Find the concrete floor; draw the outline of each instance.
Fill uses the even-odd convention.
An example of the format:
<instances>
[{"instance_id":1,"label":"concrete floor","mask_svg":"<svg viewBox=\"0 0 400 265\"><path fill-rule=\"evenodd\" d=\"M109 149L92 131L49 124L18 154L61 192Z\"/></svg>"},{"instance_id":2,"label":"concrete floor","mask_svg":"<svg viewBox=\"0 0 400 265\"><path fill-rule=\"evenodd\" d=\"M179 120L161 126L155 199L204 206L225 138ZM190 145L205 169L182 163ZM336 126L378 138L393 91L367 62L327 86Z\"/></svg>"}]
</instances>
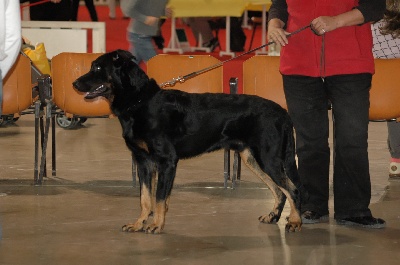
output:
<instances>
[{"instance_id":1,"label":"concrete floor","mask_svg":"<svg viewBox=\"0 0 400 265\"><path fill-rule=\"evenodd\" d=\"M339 264L399 264L400 254L400 181L388 180L388 162L389 156L386 145L387 129L385 123L370 123L370 156L372 187L372 210L374 215L388 221L385 229L371 230L337 225L331 216L329 224L303 225L302 232L286 233L284 217L276 224L260 224L257 218L271 209L273 205L273 197L267 188L244 167L241 180L236 189L223 189L223 152L217 152L193 159L180 162L164 231L159 235L120 232L122 225L134 221L140 213L138 188L132 187L130 154L124 144L119 123L116 119L88 119L81 128L73 130L56 129L57 145L57 176L48 178L42 186L33 186L34 129L33 114L21 117L15 124L0 128L0 264L119 264ZM289 210L288 205L282 215L287 217Z\"/></svg>"}]
</instances>

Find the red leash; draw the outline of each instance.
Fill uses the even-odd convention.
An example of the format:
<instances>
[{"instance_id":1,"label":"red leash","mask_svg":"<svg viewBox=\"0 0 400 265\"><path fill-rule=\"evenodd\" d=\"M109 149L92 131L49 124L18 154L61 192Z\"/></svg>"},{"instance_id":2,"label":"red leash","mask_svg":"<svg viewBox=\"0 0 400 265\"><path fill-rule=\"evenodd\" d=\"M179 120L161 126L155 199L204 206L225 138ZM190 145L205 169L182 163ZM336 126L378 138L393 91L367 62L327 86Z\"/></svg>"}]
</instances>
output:
<instances>
[{"instance_id":1,"label":"red leash","mask_svg":"<svg viewBox=\"0 0 400 265\"><path fill-rule=\"evenodd\" d=\"M34 6L46 3L52 1L50 0L44 0L30 4L22 6L22 8Z\"/></svg>"}]
</instances>

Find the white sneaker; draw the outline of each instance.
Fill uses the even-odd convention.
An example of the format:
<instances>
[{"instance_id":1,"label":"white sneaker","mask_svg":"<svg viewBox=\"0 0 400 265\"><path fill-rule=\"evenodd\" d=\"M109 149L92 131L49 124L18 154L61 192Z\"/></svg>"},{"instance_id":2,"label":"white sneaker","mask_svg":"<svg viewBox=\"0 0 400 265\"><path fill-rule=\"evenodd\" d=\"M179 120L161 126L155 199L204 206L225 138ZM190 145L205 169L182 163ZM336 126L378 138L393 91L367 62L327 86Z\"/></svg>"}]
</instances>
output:
<instances>
[{"instance_id":1,"label":"white sneaker","mask_svg":"<svg viewBox=\"0 0 400 265\"><path fill-rule=\"evenodd\" d=\"M390 162L389 171L389 177L392 178L400 178L400 163L394 162Z\"/></svg>"}]
</instances>

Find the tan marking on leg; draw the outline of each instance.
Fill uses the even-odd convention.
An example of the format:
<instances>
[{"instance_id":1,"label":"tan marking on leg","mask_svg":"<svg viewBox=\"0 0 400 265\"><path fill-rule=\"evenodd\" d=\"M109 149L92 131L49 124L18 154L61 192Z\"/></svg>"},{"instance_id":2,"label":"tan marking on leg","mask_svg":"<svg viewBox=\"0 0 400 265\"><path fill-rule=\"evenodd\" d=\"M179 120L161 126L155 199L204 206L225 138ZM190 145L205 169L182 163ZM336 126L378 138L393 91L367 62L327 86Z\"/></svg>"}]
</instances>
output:
<instances>
[{"instance_id":1,"label":"tan marking on leg","mask_svg":"<svg viewBox=\"0 0 400 265\"><path fill-rule=\"evenodd\" d=\"M148 153L149 153L149 151L147 143L142 140L137 140L139 141L136 141L137 146L142 149Z\"/></svg>"},{"instance_id":2,"label":"tan marking on leg","mask_svg":"<svg viewBox=\"0 0 400 265\"><path fill-rule=\"evenodd\" d=\"M289 232L295 232L296 230L300 231L301 229L302 223L300 214L299 209L297 209L293 200L288 191L282 188L280 188L285 195L287 196L289 204L290 204L290 213L288 217L287 218L288 223L286 225L286 230ZM295 190L296 188L294 184L289 180L288 184L290 185L290 189Z\"/></svg>"},{"instance_id":3,"label":"tan marking on leg","mask_svg":"<svg viewBox=\"0 0 400 265\"><path fill-rule=\"evenodd\" d=\"M169 196L166 200L157 202L156 205L154 214L153 223L149 225L146 229L146 233L161 233L164 227L165 221L165 217L167 210L167 205L169 200Z\"/></svg>"},{"instance_id":4,"label":"tan marking on leg","mask_svg":"<svg viewBox=\"0 0 400 265\"><path fill-rule=\"evenodd\" d=\"M240 153L242 159L247 166L268 186L273 194L275 200L275 204L273 210L270 214L262 216L258 219L262 222L266 222L270 223L274 221L274 217L281 214L279 208L279 203L281 200L281 193L285 194L290 204L291 209L290 214L288 219L288 223L286 226L290 231L294 231L297 228L299 231L301 227L301 220L300 215L298 210L295 206L293 201L289 193L284 189L278 186L271 178L271 177L262 170L251 153L249 149L246 149ZM295 186L290 182L294 190Z\"/></svg>"},{"instance_id":5,"label":"tan marking on leg","mask_svg":"<svg viewBox=\"0 0 400 265\"><path fill-rule=\"evenodd\" d=\"M141 213L139 217L135 223L128 224L123 226L121 230L128 232L135 232L142 231L144 230L144 226L147 221L149 216L151 213L151 195L148 188L144 185L142 185L141 190L140 202L141 208Z\"/></svg>"},{"instance_id":6,"label":"tan marking on leg","mask_svg":"<svg viewBox=\"0 0 400 265\"><path fill-rule=\"evenodd\" d=\"M156 202L156 195L157 179L156 177L157 173L155 169L154 170L152 173L151 188L151 199L152 197L151 204L151 209L154 214Z\"/></svg>"},{"instance_id":7,"label":"tan marking on leg","mask_svg":"<svg viewBox=\"0 0 400 265\"><path fill-rule=\"evenodd\" d=\"M241 158L248 167L248 168L252 170L255 175L259 178L268 186L272 193L275 199L275 203L273 209L273 211L267 215L264 215L259 218L260 221L269 223L273 222L273 218L279 214L279 209L278 209L280 198L279 193L280 195L281 191L279 188L270 177L270 176L263 171L262 170L248 149L246 149L240 153Z\"/></svg>"}]
</instances>

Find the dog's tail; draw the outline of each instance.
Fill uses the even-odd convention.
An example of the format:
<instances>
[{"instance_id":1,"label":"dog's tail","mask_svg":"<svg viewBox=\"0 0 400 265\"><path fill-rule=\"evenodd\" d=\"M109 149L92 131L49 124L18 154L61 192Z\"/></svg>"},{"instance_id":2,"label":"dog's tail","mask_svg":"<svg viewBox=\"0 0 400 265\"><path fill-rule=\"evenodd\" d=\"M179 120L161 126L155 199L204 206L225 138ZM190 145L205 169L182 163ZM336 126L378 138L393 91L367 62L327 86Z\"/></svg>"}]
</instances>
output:
<instances>
[{"instance_id":1,"label":"dog's tail","mask_svg":"<svg viewBox=\"0 0 400 265\"><path fill-rule=\"evenodd\" d=\"M284 157L284 171L287 176L297 188L301 195L301 200L303 201L308 199L308 193L302 184L300 180L300 176L298 172L295 156L296 151L293 126L290 120L285 126L286 133L284 133L283 146L283 151L284 153L282 157Z\"/></svg>"}]
</instances>

